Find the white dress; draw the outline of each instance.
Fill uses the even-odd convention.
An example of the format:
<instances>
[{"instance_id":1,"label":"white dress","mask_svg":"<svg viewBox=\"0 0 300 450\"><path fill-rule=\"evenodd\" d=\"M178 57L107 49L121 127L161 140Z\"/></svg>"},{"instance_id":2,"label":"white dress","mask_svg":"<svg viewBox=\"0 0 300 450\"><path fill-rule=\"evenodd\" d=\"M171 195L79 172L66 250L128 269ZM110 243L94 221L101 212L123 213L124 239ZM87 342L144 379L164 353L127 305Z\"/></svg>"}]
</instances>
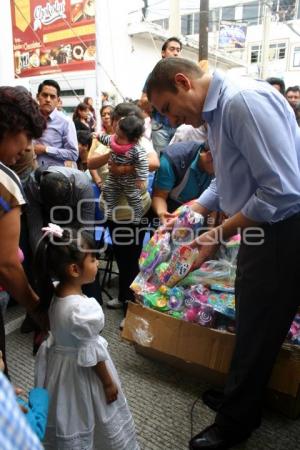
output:
<instances>
[{"instance_id":1,"label":"white dress","mask_svg":"<svg viewBox=\"0 0 300 450\"><path fill-rule=\"evenodd\" d=\"M107 341L99 335L104 326L104 315L101 307L94 298L77 295L72 295L62 298L54 297L49 310L51 333L47 340L43 343L38 352L36 362L36 386L48 388L50 399L50 404L47 430L44 443L45 449L58 450L138 450L133 419L129 410L126 399L122 391L117 373L107 349ZM105 361L118 388L118 398L114 403L107 404L102 384L92 367L100 361Z\"/></svg>"}]
</instances>

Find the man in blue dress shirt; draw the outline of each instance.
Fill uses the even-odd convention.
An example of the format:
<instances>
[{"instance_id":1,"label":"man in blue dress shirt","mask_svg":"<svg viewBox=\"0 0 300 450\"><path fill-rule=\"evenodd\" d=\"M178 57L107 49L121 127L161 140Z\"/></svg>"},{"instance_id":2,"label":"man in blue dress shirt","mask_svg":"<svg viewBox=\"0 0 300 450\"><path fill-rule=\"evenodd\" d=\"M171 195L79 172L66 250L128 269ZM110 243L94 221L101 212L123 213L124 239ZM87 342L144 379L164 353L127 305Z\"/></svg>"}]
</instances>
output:
<instances>
[{"instance_id":1,"label":"man in blue dress shirt","mask_svg":"<svg viewBox=\"0 0 300 450\"><path fill-rule=\"evenodd\" d=\"M147 94L154 107L167 116L173 127L185 123L199 127L204 120L208 125L208 139L213 158L216 178L198 200L197 211L205 215L212 210L221 209L231 217L225 223L201 235L194 244L199 246L199 264L209 256L217 244L238 232L242 233L242 242L238 258L236 282L236 304L237 316L235 349L223 397L220 403L214 424L201 432L190 441L190 449L227 449L249 437L252 431L260 425L263 395L277 355L299 305L298 284L300 260L300 136L294 113L286 100L271 86L265 82L247 79L231 79L217 71L212 75L202 72L196 64L185 59L169 58L158 62L149 78Z\"/></svg>"},{"instance_id":2,"label":"man in blue dress shirt","mask_svg":"<svg viewBox=\"0 0 300 450\"><path fill-rule=\"evenodd\" d=\"M47 120L47 127L40 139L34 141L34 150L37 156L38 165L46 169L50 166L63 166L77 168L76 162L79 155L77 138L75 126L72 120L64 114L57 110L60 98L60 85L54 80L45 80L38 87L37 99L39 103L40 110Z\"/></svg>"}]
</instances>

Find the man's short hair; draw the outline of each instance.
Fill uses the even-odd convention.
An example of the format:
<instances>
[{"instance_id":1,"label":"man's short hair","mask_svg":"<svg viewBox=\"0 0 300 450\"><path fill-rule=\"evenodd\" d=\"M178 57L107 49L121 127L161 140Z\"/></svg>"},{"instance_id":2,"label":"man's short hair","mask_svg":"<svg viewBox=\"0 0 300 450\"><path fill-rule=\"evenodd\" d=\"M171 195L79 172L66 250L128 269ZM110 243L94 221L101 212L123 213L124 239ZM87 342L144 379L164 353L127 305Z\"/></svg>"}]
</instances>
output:
<instances>
[{"instance_id":1,"label":"man's short hair","mask_svg":"<svg viewBox=\"0 0 300 450\"><path fill-rule=\"evenodd\" d=\"M273 85L277 85L280 87L280 91L284 96L285 92L285 85L284 81L280 78L276 77L270 77L266 79L266 83L267 82L273 86Z\"/></svg>"},{"instance_id":2,"label":"man's short hair","mask_svg":"<svg viewBox=\"0 0 300 450\"><path fill-rule=\"evenodd\" d=\"M77 130L77 135L78 143L82 145L88 146L88 150L91 146L92 142L92 134L88 131L83 130L79 130L78 132Z\"/></svg>"},{"instance_id":3,"label":"man's short hair","mask_svg":"<svg viewBox=\"0 0 300 450\"><path fill-rule=\"evenodd\" d=\"M285 93L286 96L290 91L295 92L300 92L300 87L297 85L293 86L288 87Z\"/></svg>"},{"instance_id":4,"label":"man's short hair","mask_svg":"<svg viewBox=\"0 0 300 450\"><path fill-rule=\"evenodd\" d=\"M40 94L44 87L45 86L51 86L55 88L56 88L58 98L59 96L60 98L61 90L59 85L55 80L49 79L48 80L44 80L38 87L38 94Z\"/></svg>"},{"instance_id":5,"label":"man's short hair","mask_svg":"<svg viewBox=\"0 0 300 450\"><path fill-rule=\"evenodd\" d=\"M182 50L182 44L180 40L176 37L171 37L169 38L164 42L162 46L161 51L166 51L167 48L169 43L174 41L178 43L180 46L180 50Z\"/></svg>"},{"instance_id":6,"label":"man's short hair","mask_svg":"<svg viewBox=\"0 0 300 450\"><path fill-rule=\"evenodd\" d=\"M177 93L178 90L175 84L175 75L178 73L182 73L188 76L195 78L201 78L204 74L197 64L187 59L175 57L168 57L160 60L156 65L150 75L147 81L147 97L151 102L151 95L154 90L158 92L167 91Z\"/></svg>"},{"instance_id":7,"label":"man's short hair","mask_svg":"<svg viewBox=\"0 0 300 450\"><path fill-rule=\"evenodd\" d=\"M46 171L42 172L39 178L40 193L41 199L46 208L49 207L65 205L66 206L71 206L72 200L72 184L69 178L63 174L59 172L49 172Z\"/></svg>"}]
</instances>

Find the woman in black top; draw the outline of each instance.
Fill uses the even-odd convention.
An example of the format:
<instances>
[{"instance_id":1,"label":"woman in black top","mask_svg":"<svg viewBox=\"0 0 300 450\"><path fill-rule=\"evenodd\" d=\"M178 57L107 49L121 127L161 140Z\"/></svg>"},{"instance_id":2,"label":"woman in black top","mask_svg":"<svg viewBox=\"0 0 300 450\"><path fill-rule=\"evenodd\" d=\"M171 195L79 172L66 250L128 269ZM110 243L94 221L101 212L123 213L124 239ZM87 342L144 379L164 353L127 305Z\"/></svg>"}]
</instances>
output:
<instances>
[{"instance_id":1,"label":"woman in black top","mask_svg":"<svg viewBox=\"0 0 300 450\"><path fill-rule=\"evenodd\" d=\"M76 131L91 131L90 125L88 120L89 116L89 106L84 103L79 103L79 104L76 108L73 114L73 121L75 125Z\"/></svg>"}]
</instances>

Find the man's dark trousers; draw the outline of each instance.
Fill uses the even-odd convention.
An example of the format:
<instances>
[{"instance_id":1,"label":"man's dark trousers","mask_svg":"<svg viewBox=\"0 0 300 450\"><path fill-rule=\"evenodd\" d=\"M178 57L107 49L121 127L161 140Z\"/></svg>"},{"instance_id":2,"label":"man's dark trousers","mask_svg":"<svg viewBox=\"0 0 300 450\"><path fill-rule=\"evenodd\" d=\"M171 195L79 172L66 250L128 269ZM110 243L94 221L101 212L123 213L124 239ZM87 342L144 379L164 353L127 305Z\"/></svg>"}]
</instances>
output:
<instances>
[{"instance_id":1,"label":"man's dark trousers","mask_svg":"<svg viewBox=\"0 0 300 450\"><path fill-rule=\"evenodd\" d=\"M216 423L232 432L250 432L260 424L262 403L263 397L276 357L287 334L300 302L299 280L300 262L300 213L287 219L271 225L264 225L260 228L264 233L264 239L262 245L249 245L257 243L261 238L248 237L248 243L242 242L238 258L236 284L236 309L237 317L236 344L225 389L225 398L217 414Z\"/></svg>"}]
</instances>

